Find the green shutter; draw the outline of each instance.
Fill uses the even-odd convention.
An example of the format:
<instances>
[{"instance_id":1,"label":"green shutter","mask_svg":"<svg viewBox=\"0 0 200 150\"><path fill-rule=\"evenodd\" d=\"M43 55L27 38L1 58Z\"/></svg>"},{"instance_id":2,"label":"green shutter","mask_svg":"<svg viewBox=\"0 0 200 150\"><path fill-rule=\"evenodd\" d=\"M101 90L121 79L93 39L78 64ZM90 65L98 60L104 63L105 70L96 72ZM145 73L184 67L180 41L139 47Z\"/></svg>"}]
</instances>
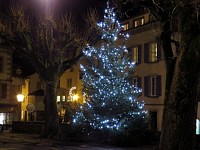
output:
<instances>
[{"instance_id":1,"label":"green shutter","mask_svg":"<svg viewBox=\"0 0 200 150\"><path fill-rule=\"evenodd\" d=\"M138 64L142 63L141 62L142 52L142 48L141 50L142 46L143 45L138 45Z\"/></svg>"},{"instance_id":2,"label":"green shutter","mask_svg":"<svg viewBox=\"0 0 200 150\"><path fill-rule=\"evenodd\" d=\"M149 61L149 43L145 43L144 46L144 63L148 63Z\"/></svg>"},{"instance_id":3,"label":"green shutter","mask_svg":"<svg viewBox=\"0 0 200 150\"><path fill-rule=\"evenodd\" d=\"M157 94L157 96L161 96L162 94L162 88L161 79L161 75L158 75L156 79L156 82L157 86L156 84L157 90L156 88Z\"/></svg>"},{"instance_id":4,"label":"green shutter","mask_svg":"<svg viewBox=\"0 0 200 150\"><path fill-rule=\"evenodd\" d=\"M144 96L149 96L148 92L149 94L149 84L148 86L149 82L149 77L147 76L145 77L144 78Z\"/></svg>"}]
</instances>

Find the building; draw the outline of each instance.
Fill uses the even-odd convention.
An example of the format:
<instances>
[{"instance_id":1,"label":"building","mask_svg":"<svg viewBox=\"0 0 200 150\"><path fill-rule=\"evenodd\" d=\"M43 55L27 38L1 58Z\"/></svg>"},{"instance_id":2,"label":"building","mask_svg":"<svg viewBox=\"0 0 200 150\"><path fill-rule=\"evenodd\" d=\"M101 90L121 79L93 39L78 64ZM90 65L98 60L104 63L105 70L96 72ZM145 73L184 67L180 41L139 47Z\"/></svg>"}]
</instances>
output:
<instances>
[{"instance_id":1,"label":"building","mask_svg":"<svg viewBox=\"0 0 200 150\"><path fill-rule=\"evenodd\" d=\"M17 103L16 98L13 98L12 91L12 51L6 47L1 47L0 50L0 124L11 124L12 120L15 119L16 119L15 112L15 108L17 107Z\"/></svg>"},{"instance_id":2,"label":"building","mask_svg":"<svg viewBox=\"0 0 200 150\"><path fill-rule=\"evenodd\" d=\"M165 85L166 71L165 66L165 62L162 55L162 51L159 39L159 34L160 32L159 27L159 23L155 21L152 15L146 12L145 14L132 18L123 22L124 28L124 32L130 33L130 38L127 43L127 47L131 54L131 60L135 62L136 64L134 75L133 83L139 86L143 90L142 95L138 98L145 101L145 109L149 110L150 118L150 128L154 130L160 131L161 129L162 118L163 110L164 95Z\"/></svg>"},{"instance_id":3,"label":"building","mask_svg":"<svg viewBox=\"0 0 200 150\"><path fill-rule=\"evenodd\" d=\"M24 100L21 104L21 115L20 120L23 121L43 121L44 119L44 86L43 82L39 79L39 77L37 73L33 73L35 74L30 75L25 79L24 83L21 88L22 93L25 97L24 96ZM57 90L57 106L59 115L62 120L63 120L65 114L66 104L69 101L77 101L81 103L83 103L83 99L81 89L81 81L79 77L79 67L75 64L71 69L65 72L61 77L58 83Z\"/></svg>"},{"instance_id":4,"label":"building","mask_svg":"<svg viewBox=\"0 0 200 150\"><path fill-rule=\"evenodd\" d=\"M150 13L146 11L146 12L142 14L126 20L121 23L124 25L124 32L130 34L130 38L127 42L127 47L131 54L131 60L135 62L136 64L134 75L133 83L139 86L143 91L138 100L145 100L145 109L149 110L150 116L150 123L149 127L153 130L161 131L161 127L163 111L164 98L165 90L166 68L160 41L159 42L160 29L160 25ZM44 106L43 99L44 93L42 83L39 79L38 74L33 74L23 81L18 80L11 77L11 66L12 61L11 52L3 48L0 51L0 83L1 87L0 92L1 99L0 100L0 124L9 121L11 117L11 112L14 112L14 108L17 104L16 97L17 93L21 93L25 95L24 102L21 103L21 111L20 120L29 121L42 121L44 113ZM58 110L60 116L63 117L64 113L64 106L67 101L72 101L77 98L80 102L84 102L81 90L81 83L79 67L78 65L74 65L71 69L65 72L60 79L58 86L57 98ZM174 46L173 49L174 55L176 58L176 51ZM178 39L175 34L173 39ZM34 111L28 111L29 107ZM198 127L200 130L200 125L198 121ZM78 97L73 97L73 95L78 95ZM11 78L12 78L12 87L11 84ZM12 95L10 92L12 88ZM23 84L22 88L17 88L22 86ZM198 118L200 115L198 112Z\"/></svg>"},{"instance_id":5,"label":"building","mask_svg":"<svg viewBox=\"0 0 200 150\"><path fill-rule=\"evenodd\" d=\"M127 47L131 53L131 60L135 62L136 64L134 75L133 83L139 86L143 91L138 100L145 100L145 109L149 110L150 115L151 119L150 124L150 128L154 130L160 131L161 129L162 118L164 97L165 83L166 73L165 64L159 39L159 32L160 34L159 24L153 17L150 13L146 12L143 14L127 20L123 22L124 28L124 32L130 33L130 38L127 42ZM25 98L24 102L22 104L21 120L28 121L39 121L43 120L44 106L43 101L43 97L44 93L42 85L37 74L33 74L28 77L27 81L25 81L25 90L22 86L22 91L28 91L24 92ZM67 71L62 75L58 84L57 98L58 110L60 116L63 117L64 113L64 108L65 102L73 100L73 97L69 94L78 95L79 97L79 101L82 102L84 101L82 96L81 87L80 73L78 65L74 65L71 69ZM35 108L34 109L33 113L29 113L26 108L29 104L33 104Z\"/></svg>"}]
</instances>

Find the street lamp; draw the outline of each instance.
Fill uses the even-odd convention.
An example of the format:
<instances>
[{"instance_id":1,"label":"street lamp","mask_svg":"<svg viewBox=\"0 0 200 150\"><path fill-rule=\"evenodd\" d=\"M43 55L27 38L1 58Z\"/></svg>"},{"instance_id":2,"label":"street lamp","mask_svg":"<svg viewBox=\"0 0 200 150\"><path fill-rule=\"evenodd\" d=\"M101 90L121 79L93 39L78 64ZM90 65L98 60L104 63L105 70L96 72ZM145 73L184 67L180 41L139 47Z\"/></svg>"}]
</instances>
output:
<instances>
[{"instance_id":1,"label":"street lamp","mask_svg":"<svg viewBox=\"0 0 200 150\"><path fill-rule=\"evenodd\" d=\"M18 94L17 96L17 100L19 103L23 102L24 98L24 95L22 94Z\"/></svg>"},{"instance_id":2,"label":"street lamp","mask_svg":"<svg viewBox=\"0 0 200 150\"><path fill-rule=\"evenodd\" d=\"M35 0L36 4L41 10L43 12L44 12L46 17L50 17L55 9L56 1L57 0Z\"/></svg>"},{"instance_id":3,"label":"street lamp","mask_svg":"<svg viewBox=\"0 0 200 150\"><path fill-rule=\"evenodd\" d=\"M78 96L76 93L74 96L73 94L73 101L77 101L79 97Z\"/></svg>"},{"instance_id":4,"label":"street lamp","mask_svg":"<svg viewBox=\"0 0 200 150\"><path fill-rule=\"evenodd\" d=\"M20 122L22 117L21 116L21 103L22 103L24 99L24 95L22 94L18 94L17 96L17 100L19 104L19 120Z\"/></svg>"}]
</instances>

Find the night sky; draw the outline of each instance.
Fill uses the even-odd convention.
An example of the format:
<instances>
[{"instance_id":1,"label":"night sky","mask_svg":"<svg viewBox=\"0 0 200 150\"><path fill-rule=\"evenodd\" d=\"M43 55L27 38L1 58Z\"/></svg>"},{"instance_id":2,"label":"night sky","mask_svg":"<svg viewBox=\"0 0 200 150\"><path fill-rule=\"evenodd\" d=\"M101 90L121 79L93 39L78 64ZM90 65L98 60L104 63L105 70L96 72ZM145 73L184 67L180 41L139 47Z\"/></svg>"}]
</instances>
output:
<instances>
[{"instance_id":1,"label":"night sky","mask_svg":"<svg viewBox=\"0 0 200 150\"><path fill-rule=\"evenodd\" d=\"M87 9L91 7L96 9L99 13L102 16L104 8L105 8L107 0L48 0L51 1L56 1L60 12L63 10L70 10L76 13L77 13L76 17L81 17L83 13L83 11L87 11ZM14 52L13 63L13 75L15 74L15 70L19 67L21 68L22 72L22 76L26 76L31 74L35 72L33 68L24 58L20 57L19 56L16 52L16 55ZM19 3L19 0L0 0L0 12L4 13L8 10L10 2L13 1L17 4L18 1ZM44 0L20 0L25 3L27 2L31 2L28 4L32 4L30 6L32 10L40 6L35 5L40 3L39 2L44 1ZM81 18L78 24L82 24ZM34 3L32 2L37 2L39 3ZM25 64L27 65L24 65Z\"/></svg>"},{"instance_id":2,"label":"night sky","mask_svg":"<svg viewBox=\"0 0 200 150\"><path fill-rule=\"evenodd\" d=\"M91 7L95 8L94 7L98 9L99 10L103 10L105 7L105 3L106 5L107 0L48 0L51 1L56 1L57 4L59 5L59 4L66 9L71 8L72 8L78 11L79 10L85 8ZM30 1L26 0L0 0L0 9L1 11L7 9L8 5L11 1L17 2L18 1L31 2L31 6L34 7L33 2L38 3L45 0L28 0Z\"/></svg>"}]
</instances>

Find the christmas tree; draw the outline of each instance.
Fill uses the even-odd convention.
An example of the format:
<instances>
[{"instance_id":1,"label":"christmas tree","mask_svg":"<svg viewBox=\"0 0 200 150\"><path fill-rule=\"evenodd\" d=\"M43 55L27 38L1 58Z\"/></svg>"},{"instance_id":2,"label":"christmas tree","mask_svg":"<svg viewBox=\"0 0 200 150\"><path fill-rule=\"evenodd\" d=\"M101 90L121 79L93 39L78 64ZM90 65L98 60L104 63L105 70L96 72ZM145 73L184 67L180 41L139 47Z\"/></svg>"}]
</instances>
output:
<instances>
[{"instance_id":1,"label":"christmas tree","mask_svg":"<svg viewBox=\"0 0 200 150\"><path fill-rule=\"evenodd\" d=\"M133 74L134 67L134 63L129 61L129 54L126 48L125 42L128 38L128 34L123 34L123 28L116 19L115 16L114 9L109 7L109 3L107 3L107 7L105 10L104 21L97 24L102 32L102 38L100 46L96 47L88 46L84 51L85 57L87 61L86 65L80 65L83 73L82 80L83 78L83 90L86 97L86 101L85 105L81 107L80 112L77 112L73 119L73 123L83 124L87 124L96 129L106 129L121 130L130 126L134 126L140 122L145 120L146 112L144 109L144 102L138 102L136 98L141 92L141 90L130 82L130 75Z\"/></svg>"}]
</instances>

